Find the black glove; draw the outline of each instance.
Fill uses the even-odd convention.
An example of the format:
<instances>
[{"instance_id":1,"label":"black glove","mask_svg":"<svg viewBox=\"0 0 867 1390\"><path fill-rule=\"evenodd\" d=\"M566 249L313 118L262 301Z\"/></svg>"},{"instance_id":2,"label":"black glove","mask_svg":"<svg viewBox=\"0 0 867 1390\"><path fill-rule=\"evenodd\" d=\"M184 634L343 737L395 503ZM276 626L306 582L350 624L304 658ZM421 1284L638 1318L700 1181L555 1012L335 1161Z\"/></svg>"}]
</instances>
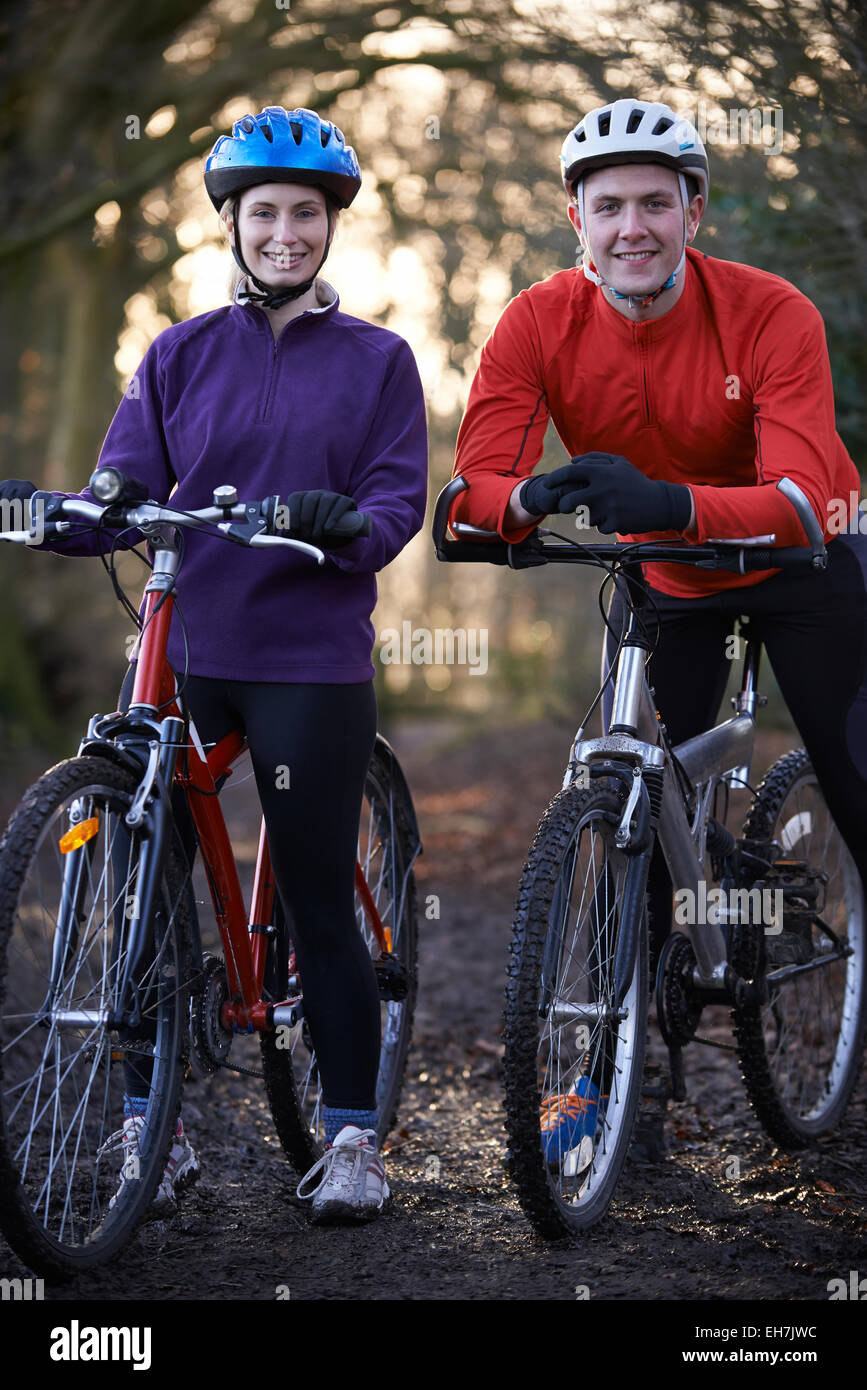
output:
<instances>
[{"instance_id":1,"label":"black glove","mask_svg":"<svg viewBox=\"0 0 867 1390\"><path fill-rule=\"evenodd\" d=\"M323 490L293 492L287 499L290 520L289 528L295 538L315 544L327 541L329 548L338 548L351 542L354 537L335 536L333 532L336 525L347 513L358 511L355 500L345 495Z\"/></svg>"},{"instance_id":2,"label":"black glove","mask_svg":"<svg viewBox=\"0 0 867 1390\"><path fill-rule=\"evenodd\" d=\"M28 481L15 479L0 481L0 500L28 500L37 490L36 485Z\"/></svg>"},{"instance_id":3,"label":"black glove","mask_svg":"<svg viewBox=\"0 0 867 1390\"><path fill-rule=\"evenodd\" d=\"M523 485L519 493L519 501L526 511L539 515L573 512L581 500L580 494L586 484L578 480L580 473L574 461L547 474L542 474L529 478Z\"/></svg>"},{"instance_id":4,"label":"black glove","mask_svg":"<svg viewBox=\"0 0 867 1390\"><path fill-rule=\"evenodd\" d=\"M624 457L601 453L590 453L574 458L570 466L574 471L574 490L561 501L560 511L573 510L579 505L588 507L590 523L604 533L618 532L624 534L664 531L683 531L689 523L692 500L688 486L648 478Z\"/></svg>"}]
</instances>

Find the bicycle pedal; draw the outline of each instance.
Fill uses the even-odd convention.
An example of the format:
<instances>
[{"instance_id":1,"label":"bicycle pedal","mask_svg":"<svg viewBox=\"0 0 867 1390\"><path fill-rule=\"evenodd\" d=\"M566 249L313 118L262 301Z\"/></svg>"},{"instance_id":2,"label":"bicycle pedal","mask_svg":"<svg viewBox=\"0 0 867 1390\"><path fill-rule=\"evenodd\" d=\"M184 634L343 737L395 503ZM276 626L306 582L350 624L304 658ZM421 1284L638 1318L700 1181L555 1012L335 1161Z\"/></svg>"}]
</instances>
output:
<instances>
[{"instance_id":1,"label":"bicycle pedal","mask_svg":"<svg viewBox=\"0 0 867 1390\"><path fill-rule=\"evenodd\" d=\"M409 990L409 980L406 966L392 952L383 952L374 964L380 998L387 1001L401 1001L407 997Z\"/></svg>"}]
</instances>

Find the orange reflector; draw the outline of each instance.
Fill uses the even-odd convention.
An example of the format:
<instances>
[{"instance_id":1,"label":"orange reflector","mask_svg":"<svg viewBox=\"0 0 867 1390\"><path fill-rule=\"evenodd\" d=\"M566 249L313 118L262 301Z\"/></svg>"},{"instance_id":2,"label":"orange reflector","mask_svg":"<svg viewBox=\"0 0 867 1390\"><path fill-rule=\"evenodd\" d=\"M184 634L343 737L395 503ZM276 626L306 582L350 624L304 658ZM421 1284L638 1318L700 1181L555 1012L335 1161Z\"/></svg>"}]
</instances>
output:
<instances>
[{"instance_id":1,"label":"orange reflector","mask_svg":"<svg viewBox=\"0 0 867 1390\"><path fill-rule=\"evenodd\" d=\"M99 829L99 817L92 817L73 827L60 837L59 846L61 853L67 854L80 847L97 834Z\"/></svg>"},{"instance_id":2,"label":"orange reflector","mask_svg":"<svg viewBox=\"0 0 867 1390\"><path fill-rule=\"evenodd\" d=\"M390 927L383 925L384 936L385 940L385 947L388 952L392 952L392 935Z\"/></svg>"}]
</instances>

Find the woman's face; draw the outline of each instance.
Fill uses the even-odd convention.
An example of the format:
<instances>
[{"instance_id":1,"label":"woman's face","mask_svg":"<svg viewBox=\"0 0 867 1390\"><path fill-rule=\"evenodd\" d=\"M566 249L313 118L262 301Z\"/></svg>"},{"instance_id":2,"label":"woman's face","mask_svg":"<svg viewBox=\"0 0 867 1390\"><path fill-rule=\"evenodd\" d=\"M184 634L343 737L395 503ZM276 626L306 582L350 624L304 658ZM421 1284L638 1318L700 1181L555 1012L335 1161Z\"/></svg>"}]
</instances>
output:
<instances>
[{"instance_id":1,"label":"woman's face","mask_svg":"<svg viewBox=\"0 0 867 1390\"><path fill-rule=\"evenodd\" d=\"M303 184L271 183L245 189L240 198L238 217L243 257L252 274L266 283L286 287L298 284L312 276L324 256L328 232L325 194L317 187Z\"/></svg>"}]
</instances>

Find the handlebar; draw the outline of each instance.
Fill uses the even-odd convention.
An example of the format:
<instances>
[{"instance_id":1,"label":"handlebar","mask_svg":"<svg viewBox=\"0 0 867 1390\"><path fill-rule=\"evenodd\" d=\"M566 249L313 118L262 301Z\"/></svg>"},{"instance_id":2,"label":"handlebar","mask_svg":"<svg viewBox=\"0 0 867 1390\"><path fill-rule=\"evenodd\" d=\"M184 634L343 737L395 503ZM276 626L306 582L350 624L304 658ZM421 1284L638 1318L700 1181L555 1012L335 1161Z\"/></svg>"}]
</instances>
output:
<instances>
[{"instance_id":1,"label":"handlebar","mask_svg":"<svg viewBox=\"0 0 867 1390\"><path fill-rule=\"evenodd\" d=\"M450 509L455 499L470 486L464 476L456 476L441 490L436 502L432 530L437 559L446 562L492 563L522 569L554 562L589 564L607 563L625 556L640 562L681 563L708 570L722 569L739 572L809 566L818 570L827 568L827 551L814 511L802 490L789 478L780 479L776 487L794 508L810 543L809 547L774 547L774 536L729 539L717 538L696 546L685 542L632 542L582 545L566 542L543 542L542 536L552 534L541 527L519 543L505 542L498 533L455 521L451 528L458 540L446 540Z\"/></svg>"},{"instance_id":2,"label":"handlebar","mask_svg":"<svg viewBox=\"0 0 867 1390\"><path fill-rule=\"evenodd\" d=\"M31 530L0 531L0 540L32 545L37 524L49 536L67 534L76 521L116 531L137 529L150 538L165 524L194 529L216 529L232 542L250 547L287 546L309 555L320 564L324 563L327 546L315 545L286 534L274 534L275 518L280 502L279 496L248 502L233 501L195 510L177 510L169 505L135 501L130 506L112 502L102 504L36 491L30 499ZM372 521L370 514L354 511L341 516L330 535L338 540L370 536ZM219 491L237 496L234 489L228 487Z\"/></svg>"}]
</instances>

